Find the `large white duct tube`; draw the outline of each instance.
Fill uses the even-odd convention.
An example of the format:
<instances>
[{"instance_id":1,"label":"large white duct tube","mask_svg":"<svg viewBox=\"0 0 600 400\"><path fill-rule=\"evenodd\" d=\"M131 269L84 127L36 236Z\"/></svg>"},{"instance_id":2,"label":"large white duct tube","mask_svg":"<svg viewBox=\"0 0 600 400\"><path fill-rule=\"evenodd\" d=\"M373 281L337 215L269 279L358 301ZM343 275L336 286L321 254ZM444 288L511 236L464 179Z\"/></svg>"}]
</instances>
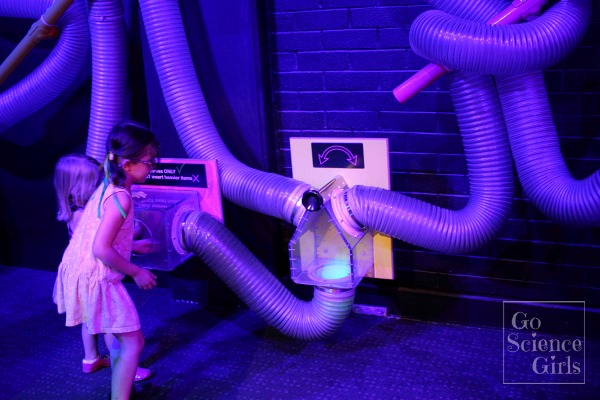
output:
<instances>
[{"instance_id":1,"label":"large white duct tube","mask_svg":"<svg viewBox=\"0 0 600 400\"><path fill-rule=\"evenodd\" d=\"M120 0L88 0L89 16L89 24L92 42L92 86L90 120L86 154L101 162L104 158L106 153L106 139L113 126L121 122L128 115L127 88L127 70L126 31L122 4Z\"/></svg>"},{"instance_id":2,"label":"large white duct tube","mask_svg":"<svg viewBox=\"0 0 600 400\"><path fill-rule=\"evenodd\" d=\"M184 218L182 240L188 250L193 252L209 266L247 305L267 322L288 336L302 340L316 340L330 335L344 322L351 310L354 300L355 289L347 290L327 289L315 287L313 300L309 301L299 300L271 274L269 270L261 264L227 228L208 214L200 211L190 213Z\"/></svg>"},{"instance_id":3,"label":"large white duct tube","mask_svg":"<svg viewBox=\"0 0 600 400\"><path fill-rule=\"evenodd\" d=\"M354 216L358 223L369 229L385 233L412 244L441 252L462 253L474 250L495 237L510 213L513 195L513 172L508 142L498 98L491 78L480 74L454 73L451 77L451 92L462 136L467 161L470 197L462 210L449 210L394 192L371 187L357 186L349 189L345 199L345 206Z\"/></svg>"},{"instance_id":4,"label":"large white duct tube","mask_svg":"<svg viewBox=\"0 0 600 400\"><path fill-rule=\"evenodd\" d=\"M600 226L600 170L585 179L579 180L572 177L561 154L559 142L541 73L537 72L554 64L571 51L584 35L591 15L591 2L587 0L561 0L533 21L523 24L492 27L461 19L471 14L478 15L483 4L470 2L432 1L433 5L444 10L427 12L418 17L411 28L411 44L416 52L449 68L495 74L505 120L518 175L524 190L536 207L552 220L565 225L586 226ZM456 12L459 16L449 15L444 12ZM500 4L496 3L493 7L500 8Z\"/></svg>"},{"instance_id":5,"label":"large white duct tube","mask_svg":"<svg viewBox=\"0 0 600 400\"><path fill-rule=\"evenodd\" d=\"M301 212L300 200L304 192L309 189L310 185L282 176L253 169L239 162L229 151L221 139L213 122L196 75L188 45L177 0L165 0L161 1L141 0L140 6L151 51L167 106L188 156L196 158L217 160L222 180L222 188L224 196L234 203L255 211L291 222L296 223Z\"/></svg>"}]
</instances>

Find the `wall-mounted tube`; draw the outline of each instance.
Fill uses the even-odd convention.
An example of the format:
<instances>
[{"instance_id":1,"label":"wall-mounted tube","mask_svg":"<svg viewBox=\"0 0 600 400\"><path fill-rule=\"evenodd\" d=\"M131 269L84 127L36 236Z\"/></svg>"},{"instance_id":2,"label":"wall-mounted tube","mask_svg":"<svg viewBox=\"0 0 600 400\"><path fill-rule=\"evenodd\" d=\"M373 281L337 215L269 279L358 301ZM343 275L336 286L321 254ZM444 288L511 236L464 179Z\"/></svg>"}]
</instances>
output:
<instances>
[{"instance_id":1,"label":"wall-mounted tube","mask_svg":"<svg viewBox=\"0 0 600 400\"><path fill-rule=\"evenodd\" d=\"M313 300L307 302L298 299L273 276L271 272L252 255L227 228L208 214L201 211L193 211L184 218L181 241L187 249L204 261L248 306L270 324L288 336L302 340L316 340L330 335L343 323L351 311L354 300L354 290L334 290L315 287Z\"/></svg>"},{"instance_id":2,"label":"wall-mounted tube","mask_svg":"<svg viewBox=\"0 0 600 400\"><path fill-rule=\"evenodd\" d=\"M121 0L88 0L89 23L92 47L92 86L90 120L86 154L101 162L104 158L106 153L106 139L113 126L123 120L127 114L127 70L126 33L123 8Z\"/></svg>"},{"instance_id":3,"label":"wall-mounted tube","mask_svg":"<svg viewBox=\"0 0 600 400\"><path fill-rule=\"evenodd\" d=\"M356 186L349 189L347 195L347 207L358 221L368 229L389 234L394 237L412 244L440 252L461 253L472 251L494 238L510 213L513 195L513 172L509 146L498 98L491 77L483 75L452 72L449 76L451 80L451 92L462 137L467 161L470 197L462 210L449 210L394 192L372 187Z\"/></svg>"},{"instance_id":4,"label":"wall-mounted tube","mask_svg":"<svg viewBox=\"0 0 600 400\"><path fill-rule=\"evenodd\" d=\"M416 52L434 60L448 60L450 65L458 68L496 74L496 84L500 97L517 172L525 192L540 211L556 222L567 225L586 226L600 226L600 172L596 171L586 179L578 180L572 177L563 159L542 76L539 72L523 73L543 69L560 60L581 40L587 27L591 13L591 4L589 0L561 0L532 22L493 29L446 14L441 11L424 13L416 19L411 31L411 42ZM445 11L456 11L463 17L479 11L470 2L432 1L433 5Z\"/></svg>"},{"instance_id":5,"label":"wall-mounted tube","mask_svg":"<svg viewBox=\"0 0 600 400\"><path fill-rule=\"evenodd\" d=\"M53 49L43 62L31 73L20 81L0 94L0 133L45 106L74 84L85 72L89 57L89 45L90 41L85 3L81 0L76 0L58 21L56 25L60 28L60 35ZM10 2L0 1L0 15L8 17L37 19L51 6L52 0L24 0Z\"/></svg>"},{"instance_id":6,"label":"wall-mounted tube","mask_svg":"<svg viewBox=\"0 0 600 400\"><path fill-rule=\"evenodd\" d=\"M187 154L195 158L218 160L218 164L221 175L223 195L231 201L244 207L294 223L298 223L302 208L301 199L304 192L311 188L308 184L278 175L253 169L243 164L233 157L221 139L213 122L196 75L194 66L188 46L178 2L174 0L155 1L141 0L140 5L150 48L166 103Z\"/></svg>"},{"instance_id":7,"label":"wall-mounted tube","mask_svg":"<svg viewBox=\"0 0 600 400\"><path fill-rule=\"evenodd\" d=\"M447 68L441 65L430 63L393 90L393 94L400 103L405 102L421 90L448 72ZM515 23L532 15L538 12L540 9L548 0L516 0L506 8L487 21L486 25L503 25Z\"/></svg>"},{"instance_id":8,"label":"wall-mounted tube","mask_svg":"<svg viewBox=\"0 0 600 400\"><path fill-rule=\"evenodd\" d=\"M551 109L547 96L542 73L532 73L516 77L497 77L496 82L503 108L513 156L520 181L525 192L535 206L545 215L558 223L580 227L600 227L600 171L596 171L585 179L580 180L573 178L562 156L557 132L553 122Z\"/></svg>"},{"instance_id":9,"label":"wall-mounted tube","mask_svg":"<svg viewBox=\"0 0 600 400\"><path fill-rule=\"evenodd\" d=\"M500 26L489 26L476 21L459 18L437 10L427 11L416 18L410 30L410 43L415 53L452 70L499 75L511 75L542 70L555 64L566 56L583 37L590 17L590 0L562 0L543 13L540 17L528 23Z\"/></svg>"}]
</instances>

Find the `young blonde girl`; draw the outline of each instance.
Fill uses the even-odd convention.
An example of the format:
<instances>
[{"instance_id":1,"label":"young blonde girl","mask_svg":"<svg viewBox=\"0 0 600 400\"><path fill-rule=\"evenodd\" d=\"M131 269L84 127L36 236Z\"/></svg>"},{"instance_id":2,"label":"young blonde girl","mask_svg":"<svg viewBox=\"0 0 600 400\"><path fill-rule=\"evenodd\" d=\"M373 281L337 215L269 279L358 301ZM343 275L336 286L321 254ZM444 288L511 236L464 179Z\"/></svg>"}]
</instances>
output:
<instances>
[{"instance_id":1,"label":"young blonde girl","mask_svg":"<svg viewBox=\"0 0 600 400\"><path fill-rule=\"evenodd\" d=\"M89 199L94 191L99 185L101 177L101 167L99 162L92 158L81 154L71 154L61 158L56 164L54 178L54 185L57 197L58 211L57 220L66 222L70 238L78 222L82 212Z\"/></svg>"},{"instance_id":2,"label":"young blonde girl","mask_svg":"<svg viewBox=\"0 0 600 400\"><path fill-rule=\"evenodd\" d=\"M104 181L93 194L84 208L79 222L68 245L59 268L53 295L59 313L66 313L66 326L83 324L82 329L89 335L106 334L115 338L107 344L111 352L112 372L111 394L113 399L128 399L131 392L144 342L137 311L122 281L125 275L131 276L139 288L152 289L156 284L156 277L153 273L130 262L133 243L133 204L130 191L132 184L143 182L154 165L158 150L158 143L153 133L144 127L131 123L123 123L114 127L107 140L107 153L104 164L105 172Z\"/></svg>"}]
</instances>

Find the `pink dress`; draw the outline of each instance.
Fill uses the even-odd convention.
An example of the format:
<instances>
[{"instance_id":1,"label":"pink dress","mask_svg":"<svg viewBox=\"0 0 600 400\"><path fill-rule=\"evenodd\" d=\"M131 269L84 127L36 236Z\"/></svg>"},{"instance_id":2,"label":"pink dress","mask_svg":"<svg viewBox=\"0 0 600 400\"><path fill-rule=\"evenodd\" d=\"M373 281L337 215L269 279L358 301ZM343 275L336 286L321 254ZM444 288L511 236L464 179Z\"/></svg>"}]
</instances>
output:
<instances>
[{"instance_id":1,"label":"pink dress","mask_svg":"<svg viewBox=\"0 0 600 400\"><path fill-rule=\"evenodd\" d=\"M141 326L137 311L122 281L125 275L111 268L95 257L92 252L93 241L100 222L98 215L98 204L102 188L102 184L91 197L83 212L82 216L64 253L55 284L53 298L59 313L66 313L66 326L75 326L86 322L89 334L106 333L123 333L139 330ZM132 206L112 246L120 255L129 260L131 255L134 229L133 207ZM111 184L107 188L102 200L101 214L109 201L114 202L116 192L129 193L123 188L116 187Z\"/></svg>"}]
</instances>

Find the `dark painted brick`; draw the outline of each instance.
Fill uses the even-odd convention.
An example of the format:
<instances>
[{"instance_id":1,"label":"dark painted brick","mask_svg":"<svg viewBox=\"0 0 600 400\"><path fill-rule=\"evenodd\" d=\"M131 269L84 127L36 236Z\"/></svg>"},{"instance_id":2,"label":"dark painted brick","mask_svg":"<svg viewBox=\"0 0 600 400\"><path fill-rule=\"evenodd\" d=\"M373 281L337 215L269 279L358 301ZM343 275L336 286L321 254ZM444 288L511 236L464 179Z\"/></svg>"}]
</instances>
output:
<instances>
[{"instance_id":1,"label":"dark painted brick","mask_svg":"<svg viewBox=\"0 0 600 400\"><path fill-rule=\"evenodd\" d=\"M394 28L410 25L419 14L430 9L428 6L414 6L410 7L390 7L368 8L359 8L350 10L350 15L351 27L356 28L377 27L381 28L385 27Z\"/></svg>"},{"instance_id":2,"label":"dark painted brick","mask_svg":"<svg viewBox=\"0 0 600 400\"><path fill-rule=\"evenodd\" d=\"M404 153L389 153L390 165L390 169L393 171L405 171L428 172L438 172L438 165L437 156L430 154Z\"/></svg>"},{"instance_id":3,"label":"dark painted brick","mask_svg":"<svg viewBox=\"0 0 600 400\"><path fill-rule=\"evenodd\" d=\"M421 133L419 134L409 135L407 143L407 151L409 152L426 153L424 152L446 154L464 154L464 151L460 135L434 134Z\"/></svg>"},{"instance_id":4,"label":"dark painted brick","mask_svg":"<svg viewBox=\"0 0 600 400\"><path fill-rule=\"evenodd\" d=\"M323 74L320 72L283 72L274 75L274 79L273 79L275 90L286 91L313 91L322 90L324 86L323 81Z\"/></svg>"},{"instance_id":5,"label":"dark painted brick","mask_svg":"<svg viewBox=\"0 0 600 400\"><path fill-rule=\"evenodd\" d=\"M377 31L374 29L354 29L350 30L343 30L323 31L323 48L331 50L334 49L374 49L378 47L377 38Z\"/></svg>"},{"instance_id":6,"label":"dark painted brick","mask_svg":"<svg viewBox=\"0 0 600 400\"><path fill-rule=\"evenodd\" d=\"M600 115L560 115L560 123L557 122L557 127L562 138L563 137L600 137ZM555 115L555 121L557 118Z\"/></svg>"},{"instance_id":7,"label":"dark painted brick","mask_svg":"<svg viewBox=\"0 0 600 400\"><path fill-rule=\"evenodd\" d=\"M391 92L369 91L371 92L352 92L352 104L353 108L358 110L362 109L372 111L380 111L384 110L389 111L397 111L399 108L398 103Z\"/></svg>"},{"instance_id":8,"label":"dark painted brick","mask_svg":"<svg viewBox=\"0 0 600 400\"><path fill-rule=\"evenodd\" d=\"M349 69L349 57L347 52L341 51L330 51L326 52L315 52L299 53L297 56L298 69L305 71L321 71L344 70Z\"/></svg>"},{"instance_id":9,"label":"dark painted brick","mask_svg":"<svg viewBox=\"0 0 600 400\"><path fill-rule=\"evenodd\" d=\"M438 113L436 117L437 119L437 132L444 133L458 133L459 131L458 125L455 114L445 113Z\"/></svg>"},{"instance_id":10,"label":"dark painted brick","mask_svg":"<svg viewBox=\"0 0 600 400\"><path fill-rule=\"evenodd\" d=\"M407 51L403 50L378 50L370 51L367 50L363 51L354 51L349 53L349 57L351 69L356 70L378 70L403 69L406 63L406 59Z\"/></svg>"},{"instance_id":11,"label":"dark painted brick","mask_svg":"<svg viewBox=\"0 0 600 400\"><path fill-rule=\"evenodd\" d=\"M562 138L560 141L561 152L565 158L599 159L600 155L600 137L598 138Z\"/></svg>"},{"instance_id":12,"label":"dark painted brick","mask_svg":"<svg viewBox=\"0 0 600 400\"><path fill-rule=\"evenodd\" d=\"M273 10L277 12L288 11L311 10L320 8L319 7L320 0L275 0L272 2L273 6Z\"/></svg>"},{"instance_id":13,"label":"dark painted brick","mask_svg":"<svg viewBox=\"0 0 600 400\"><path fill-rule=\"evenodd\" d=\"M321 38L321 32L287 32L285 33L278 33L271 36L271 42L273 43L275 51L280 52L313 51L317 51L322 49Z\"/></svg>"},{"instance_id":14,"label":"dark painted brick","mask_svg":"<svg viewBox=\"0 0 600 400\"><path fill-rule=\"evenodd\" d=\"M436 115L432 113L416 115L416 116L411 113L401 112L388 112L384 111L380 113L381 125L382 129L387 130L392 130L406 132L436 132L438 123Z\"/></svg>"},{"instance_id":15,"label":"dark painted brick","mask_svg":"<svg viewBox=\"0 0 600 400\"><path fill-rule=\"evenodd\" d=\"M294 23L293 14L289 13L273 13L270 18L271 28L271 32L279 32L294 31Z\"/></svg>"},{"instance_id":16,"label":"dark painted brick","mask_svg":"<svg viewBox=\"0 0 600 400\"><path fill-rule=\"evenodd\" d=\"M574 94L568 93L559 93L555 94L549 94L549 98L552 110L560 110L561 113L569 114L600 115L600 101L597 100L597 95L590 93L578 93Z\"/></svg>"},{"instance_id":17,"label":"dark painted brick","mask_svg":"<svg viewBox=\"0 0 600 400\"><path fill-rule=\"evenodd\" d=\"M404 174L393 173L391 174L392 187L401 187L401 191L409 193L429 193L434 194L443 193L468 195L468 177L461 175L443 175L427 173L420 174L412 172L406 177L407 181L400 176ZM403 186L395 186L400 183Z\"/></svg>"},{"instance_id":18,"label":"dark painted brick","mask_svg":"<svg viewBox=\"0 0 600 400\"><path fill-rule=\"evenodd\" d=\"M416 54L412 51L407 51L406 64L406 69L410 69L419 70L429 64L431 61L420 56Z\"/></svg>"},{"instance_id":19,"label":"dark painted brick","mask_svg":"<svg viewBox=\"0 0 600 400\"><path fill-rule=\"evenodd\" d=\"M551 242L558 242L574 244L578 244L582 243L596 245L600 242L590 242L589 239L593 230L567 229L549 221L525 221L521 219L509 219L506 223L506 229L503 230L503 238L526 241Z\"/></svg>"},{"instance_id":20,"label":"dark painted brick","mask_svg":"<svg viewBox=\"0 0 600 400\"><path fill-rule=\"evenodd\" d=\"M374 6L377 4L377 0L321 0L321 4L323 8L340 8L359 7L363 7Z\"/></svg>"},{"instance_id":21,"label":"dark painted brick","mask_svg":"<svg viewBox=\"0 0 600 400\"><path fill-rule=\"evenodd\" d=\"M366 72L342 71L344 72L324 72L324 85L326 90L377 90L379 87L379 77L378 73Z\"/></svg>"},{"instance_id":22,"label":"dark painted brick","mask_svg":"<svg viewBox=\"0 0 600 400\"><path fill-rule=\"evenodd\" d=\"M324 127L325 116L325 112L289 111L282 111L277 113L277 120L279 128L284 127L287 129L319 129Z\"/></svg>"},{"instance_id":23,"label":"dark painted brick","mask_svg":"<svg viewBox=\"0 0 600 400\"><path fill-rule=\"evenodd\" d=\"M411 49L409 42L409 27L402 27L398 28L383 28L379 30L379 47L383 49L387 48L406 49Z\"/></svg>"},{"instance_id":24,"label":"dark painted brick","mask_svg":"<svg viewBox=\"0 0 600 400\"><path fill-rule=\"evenodd\" d=\"M299 100L300 108L304 110L327 110L328 113L331 110L352 110L352 101L351 94L346 92L302 92L298 94L299 96Z\"/></svg>"},{"instance_id":25,"label":"dark painted brick","mask_svg":"<svg viewBox=\"0 0 600 400\"><path fill-rule=\"evenodd\" d=\"M579 70L575 71L565 71L564 87L563 90L567 92L575 92L596 93L596 94L600 93L600 72L597 70Z\"/></svg>"},{"instance_id":26,"label":"dark painted brick","mask_svg":"<svg viewBox=\"0 0 600 400\"><path fill-rule=\"evenodd\" d=\"M564 78L564 72L561 70L548 70L543 72L545 85L548 92L559 92L563 90Z\"/></svg>"},{"instance_id":27,"label":"dark painted brick","mask_svg":"<svg viewBox=\"0 0 600 400\"><path fill-rule=\"evenodd\" d=\"M283 106L289 110L277 114L277 141L289 148L289 136L312 137L385 137L389 139L392 190L443 208L460 210L469 199L469 184L464 153L448 91L447 77L438 80L404 104L387 101L391 91L428 62L409 49L407 42L409 26L416 15L429 8L424 0L380 0L376 2L367 0L322 0L318 2L284 2L273 5L277 9L287 8L300 13L271 13L269 26L278 33L291 31L291 20L299 14L304 26L294 26L303 33L323 32L324 46L341 51L307 52L272 55L275 110ZM495 239L467 255L457 256L437 253L394 239L396 279L410 287L452 291L468 294L538 300L551 292L559 299L585 298L600 286L600 267L596 264L600 254L600 229L570 229L548 220L529 200L516 178L514 199L510 218ZM582 179L600 167L600 104L597 100L600 60L600 46L597 39L600 28L600 14L597 9L582 44L562 62L543 71L565 160L575 179ZM363 46L373 46L360 33L369 28L377 30L378 50L356 51ZM289 149L277 150L281 172L291 176ZM341 21L313 18L314 13L341 11L345 17ZM386 50L407 52L402 57L385 55ZM305 107L314 111L288 111L297 107ZM328 23L339 24L329 29Z\"/></svg>"},{"instance_id":28,"label":"dark painted brick","mask_svg":"<svg viewBox=\"0 0 600 400\"><path fill-rule=\"evenodd\" d=\"M424 1L418 0L378 0L378 5L381 6L394 6L399 5L397 6L415 5L422 6L424 3Z\"/></svg>"},{"instance_id":29,"label":"dark painted brick","mask_svg":"<svg viewBox=\"0 0 600 400\"><path fill-rule=\"evenodd\" d=\"M466 160L464 154L439 154L438 157L439 164L438 167L438 171L442 173L456 173L467 174L467 167Z\"/></svg>"},{"instance_id":30,"label":"dark painted brick","mask_svg":"<svg viewBox=\"0 0 600 400\"><path fill-rule=\"evenodd\" d=\"M324 10L322 11L315 11L299 12L294 15L295 25L295 29L299 31L304 30L316 30L339 29L349 28L349 19L347 10Z\"/></svg>"},{"instance_id":31,"label":"dark painted brick","mask_svg":"<svg viewBox=\"0 0 600 400\"><path fill-rule=\"evenodd\" d=\"M408 71L383 71L379 72L381 87L382 90L393 90L415 74L418 70L412 70ZM448 91L448 81L445 76L430 84L426 89L428 91Z\"/></svg>"},{"instance_id":32,"label":"dark painted brick","mask_svg":"<svg viewBox=\"0 0 600 400\"><path fill-rule=\"evenodd\" d=\"M377 129L379 124L378 120L378 116L376 112L354 112L350 111L344 112L328 112L326 114L327 127L330 129L364 130Z\"/></svg>"},{"instance_id":33,"label":"dark painted brick","mask_svg":"<svg viewBox=\"0 0 600 400\"><path fill-rule=\"evenodd\" d=\"M271 66L277 71L293 71L297 70L297 60L295 54L287 53L272 53L271 56Z\"/></svg>"},{"instance_id":34,"label":"dark painted brick","mask_svg":"<svg viewBox=\"0 0 600 400\"><path fill-rule=\"evenodd\" d=\"M584 37L579 44L581 46L598 46L598 39L600 36L600 23L591 23L588 28Z\"/></svg>"},{"instance_id":35,"label":"dark painted brick","mask_svg":"<svg viewBox=\"0 0 600 400\"><path fill-rule=\"evenodd\" d=\"M599 67L598 62L598 56L600 52L600 48L587 48L579 47L572 51L565 59L553 66L553 68L566 69L596 69Z\"/></svg>"},{"instance_id":36,"label":"dark painted brick","mask_svg":"<svg viewBox=\"0 0 600 400\"><path fill-rule=\"evenodd\" d=\"M281 111L292 110L299 110L300 108L299 103L298 94L294 92L279 92L274 95L277 104L276 105L277 109Z\"/></svg>"}]
</instances>

